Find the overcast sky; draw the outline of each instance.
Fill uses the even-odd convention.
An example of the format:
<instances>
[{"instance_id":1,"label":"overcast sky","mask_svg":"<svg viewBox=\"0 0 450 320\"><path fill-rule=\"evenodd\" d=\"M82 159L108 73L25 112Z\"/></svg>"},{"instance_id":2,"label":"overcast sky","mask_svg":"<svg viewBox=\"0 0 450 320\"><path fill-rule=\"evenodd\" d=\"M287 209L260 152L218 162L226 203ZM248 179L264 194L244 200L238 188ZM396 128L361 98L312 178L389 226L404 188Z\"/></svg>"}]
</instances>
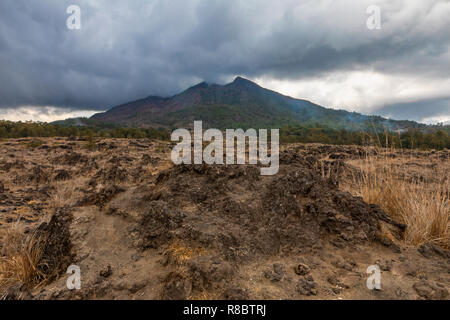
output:
<instances>
[{"instance_id":1,"label":"overcast sky","mask_svg":"<svg viewBox=\"0 0 450 320\"><path fill-rule=\"evenodd\" d=\"M325 106L396 118L427 122L450 121L450 0L391 0L387 1L343 0L235 0L40 0L0 0L0 117L15 120L52 120L81 115L86 116L122 103L151 95L170 96L203 80L222 84L231 81L237 74L246 77L263 86L297 98L304 98ZM81 30L68 30L66 8L73 3L81 8ZM366 23L370 15L365 11L372 4L381 8L381 29L369 30Z\"/></svg>"}]
</instances>

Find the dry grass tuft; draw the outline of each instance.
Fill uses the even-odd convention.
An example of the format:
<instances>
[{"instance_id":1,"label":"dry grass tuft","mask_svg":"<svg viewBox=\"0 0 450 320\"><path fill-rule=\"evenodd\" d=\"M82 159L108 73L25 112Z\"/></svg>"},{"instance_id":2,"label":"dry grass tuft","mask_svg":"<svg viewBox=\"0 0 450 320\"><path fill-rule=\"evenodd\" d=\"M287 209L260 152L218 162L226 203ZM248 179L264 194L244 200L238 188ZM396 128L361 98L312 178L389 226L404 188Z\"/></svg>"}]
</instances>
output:
<instances>
[{"instance_id":1,"label":"dry grass tuft","mask_svg":"<svg viewBox=\"0 0 450 320\"><path fill-rule=\"evenodd\" d=\"M71 180L67 181L58 182L54 184L55 192L51 196L49 203L51 208L57 208L70 207L75 206L77 202L81 199L83 195L80 190L80 186L83 186L85 182L83 178L76 178Z\"/></svg>"},{"instance_id":2,"label":"dry grass tuft","mask_svg":"<svg viewBox=\"0 0 450 320\"><path fill-rule=\"evenodd\" d=\"M23 233L17 223L8 229L2 231L2 244L0 260L0 298L4 297L8 288L14 285L24 286L28 288L36 286L45 281L46 276L39 270L38 266L41 260L43 253L42 242L38 241L34 234L27 237L23 237Z\"/></svg>"},{"instance_id":3,"label":"dry grass tuft","mask_svg":"<svg viewBox=\"0 0 450 320\"><path fill-rule=\"evenodd\" d=\"M184 265L188 261L192 259L192 257L205 255L208 252L202 248L193 248L185 246L181 241L175 241L170 244L165 254L168 261L175 265L180 266Z\"/></svg>"},{"instance_id":4,"label":"dry grass tuft","mask_svg":"<svg viewBox=\"0 0 450 320\"><path fill-rule=\"evenodd\" d=\"M411 158L405 157L398 159L387 158L381 154L376 156L368 156L357 164L362 173L341 185L346 190L361 197L368 203L378 205L394 219L407 225L404 242L418 247L424 243L431 242L450 250L450 203L449 199L450 193L449 170L444 162L430 169L428 162L419 163L419 170L414 172L409 164L413 162L417 167L417 158L412 161Z\"/></svg>"}]
</instances>

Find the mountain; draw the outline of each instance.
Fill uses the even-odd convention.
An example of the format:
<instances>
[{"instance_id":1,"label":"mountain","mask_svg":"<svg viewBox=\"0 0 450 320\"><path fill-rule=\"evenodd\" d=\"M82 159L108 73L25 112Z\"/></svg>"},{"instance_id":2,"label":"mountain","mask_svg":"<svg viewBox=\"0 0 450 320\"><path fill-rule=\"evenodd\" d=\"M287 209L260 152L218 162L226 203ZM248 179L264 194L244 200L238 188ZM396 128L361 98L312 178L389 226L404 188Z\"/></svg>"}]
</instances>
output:
<instances>
[{"instance_id":1,"label":"mountain","mask_svg":"<svg viewBox=\"0 0 450 320\"><path fill-rule=\"evenodd\" d=\"M421 126L413 121L398 121L386 119L378 116L369 116L358 113L325 108L306 100L292 98L264 88L251 81L238 76L233 82L225 85L211 84L204 82L198 84L172 97L166 97L150 96L146 98L116 106L103 113L96 114L89 120L105 124L115 124L134 127L160 127L175 128L192 126L194 120L203 120L204 127L224 129L229 128L277 128L289 125L303 125L308 124L353 130L368 129L372 126L383 126L393 130Z\"/></svg>"}]
</instances>

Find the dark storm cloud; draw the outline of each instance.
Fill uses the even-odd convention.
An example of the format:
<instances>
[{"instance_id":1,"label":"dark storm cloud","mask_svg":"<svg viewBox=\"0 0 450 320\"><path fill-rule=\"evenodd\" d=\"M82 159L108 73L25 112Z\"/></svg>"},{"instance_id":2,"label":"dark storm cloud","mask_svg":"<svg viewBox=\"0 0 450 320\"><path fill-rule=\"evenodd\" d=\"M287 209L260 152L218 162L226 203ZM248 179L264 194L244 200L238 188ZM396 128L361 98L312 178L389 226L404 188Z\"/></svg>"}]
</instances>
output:
<instances>
[{"instance_id":1,"label":"dark storm cloud","mask_svg":"<svg viewBox=\"0 0 450 320\"><path fill-rule=\"evenodd\" d=\"M270 77L283 80L299 80L339 71L370 70L397 75L447 80L450 68L450 18L450 3L446 1L378 1L382 11L382 30L372 32L366 28L366 9L373 1L289 1L171 0L154 1L150 0L121 1L53 0L1 0L0 5L0 108L28 105L66 107L77 109L103 109L120 103L154 94L163 95L173 94L201 80L224 82L236 75L252 77ZM82 30L71 31L66 28L66 8L72 4L80 5L82 12ZM418 108L413 108L409 116L414 117L419 114Z\"/></svg>"},{"instance_id":2,"label":"dark storm cloud","mask_svg":"<svg viewBox=\"0 0 450 320\"><path fill-rule=\"evenodd\" d=\"M378 114L395 119L408 119L418 121L424 121L446 116L450 119L450 97L444 98L424 100L408 103L402 103L385 106L385 107L378 109Z\"/></svg>"}]
</instances>

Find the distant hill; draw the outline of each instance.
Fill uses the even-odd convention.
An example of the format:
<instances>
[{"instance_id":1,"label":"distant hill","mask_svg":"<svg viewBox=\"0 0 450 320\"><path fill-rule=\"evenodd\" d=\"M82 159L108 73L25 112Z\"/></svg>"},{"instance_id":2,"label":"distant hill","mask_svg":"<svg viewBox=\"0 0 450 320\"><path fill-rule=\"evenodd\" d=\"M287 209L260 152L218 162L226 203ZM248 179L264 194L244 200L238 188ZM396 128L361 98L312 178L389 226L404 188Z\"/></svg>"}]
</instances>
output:
<instances>
[{"instance_id":1,"label":"distant hill","mask_svg":"<svg viewBox=\"0 0 450 320\"><path fill-rule=\"evenodd\" d=\"M172 97L166 97L150 96L146 98L116 106L105 112L96 114L89 119L89 124L116 125L135 127L154 127L175 128L192 126L194 120L203 120L204 127L224 129L229 128L278 128L288 126L307 125L322 126L335 129L360 130L371 130L375 128L395 130L403 130L409 128L419 128L427 126L411 121L401 121L391 120L378 116L370 116L342 110L329 109L305 100L292 98L264 88L251 81L238 76L233 82L225 85L211 84L204 82L198 84Z\"/></svg>"}]
</instances>

